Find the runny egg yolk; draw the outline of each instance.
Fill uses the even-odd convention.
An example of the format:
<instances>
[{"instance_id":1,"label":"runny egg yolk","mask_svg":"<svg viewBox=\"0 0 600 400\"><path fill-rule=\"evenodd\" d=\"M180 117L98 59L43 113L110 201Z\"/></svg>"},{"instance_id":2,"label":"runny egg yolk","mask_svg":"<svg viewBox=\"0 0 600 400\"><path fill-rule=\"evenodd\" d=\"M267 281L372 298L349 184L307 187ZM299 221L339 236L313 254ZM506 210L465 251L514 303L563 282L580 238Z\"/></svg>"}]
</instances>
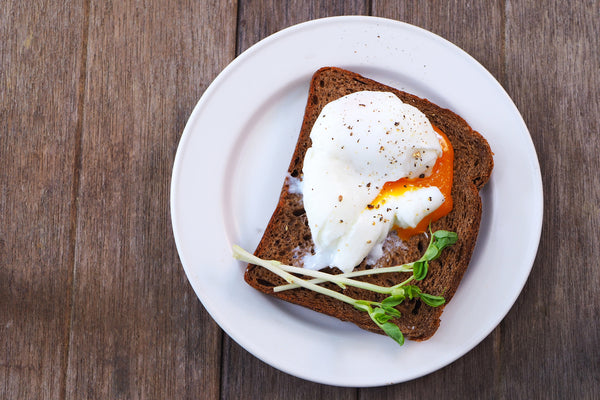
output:
<instances>
[{"instance_id":1,"label":"runny egg yolk","mask_svg":"<svg viewBox=\"0 0 600 400\"><path fill-rule=\"evenodd\" d=\"M433 128L440 137L440 144L442 148L442 156L438 158L432 170L432 172L428 177L406 178L402 178L396 181L386 182L378 195L371 203L368 207L378 207L385 204L387 198L401 195L408 191L428 187L438 187L444 197L444 201L439 207L424 218L413 228L402 228L394 226L399 238L405 240L414 235L426 232L430 223L435 221L445 216L452 210L453 206L451 192L453 181L453 170L454 152L451 144L447 137L442 131L432 124ZM419 158L419 154L414 154L415 158Z\"/></svg>"}]
</instances>

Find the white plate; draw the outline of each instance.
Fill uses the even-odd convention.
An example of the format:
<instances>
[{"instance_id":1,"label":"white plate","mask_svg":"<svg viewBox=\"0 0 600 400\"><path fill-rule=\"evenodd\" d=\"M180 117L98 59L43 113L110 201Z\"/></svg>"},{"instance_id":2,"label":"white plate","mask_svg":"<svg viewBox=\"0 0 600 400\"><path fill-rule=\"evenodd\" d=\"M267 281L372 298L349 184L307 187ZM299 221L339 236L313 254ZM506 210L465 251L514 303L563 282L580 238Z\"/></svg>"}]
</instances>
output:
<instances>
[{"instance_id":1,"label":"white plate","mask_svg":"<svg viewBox=\"0 0 600 400\"><path fill-rule=\"evenodd\" d=\"M356 16L321 19L293 26L266 38L243 53L222 71L199 100L183 133L174 164L171 191L172 224L179 255L191 285L209 313L230 337L258 358L283 371L308 380L332 385L362 387L397 383L425 375L455 361L485 338L509 311L527 279L537 251L542 225L542 187L538 161L529 133L515 105L494 78L468 54L442 38L414 26L386 19ZM349 324L267 296L247 286L243 279L244 265L231 259L231 246L236 243L253 252L274 209L299 132L311 74L322 66L342 67L428 99L461 115L471 126L486 137L495 155L495 168L490 182L482 192L484 211L478 243L469 268L455 296L444 311L440 328L431 340L419 343L408 341L402 348L385 336L369 333Z\"/></svg>"}]
</instances>

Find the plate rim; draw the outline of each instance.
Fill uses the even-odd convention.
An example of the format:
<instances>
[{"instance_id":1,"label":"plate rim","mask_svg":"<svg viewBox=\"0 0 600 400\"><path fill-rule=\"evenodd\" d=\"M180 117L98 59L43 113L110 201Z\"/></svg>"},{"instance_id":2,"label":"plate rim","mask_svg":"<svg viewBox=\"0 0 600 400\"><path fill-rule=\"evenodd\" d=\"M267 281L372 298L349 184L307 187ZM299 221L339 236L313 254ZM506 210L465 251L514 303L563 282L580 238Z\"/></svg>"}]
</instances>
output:
<instances>
[{"instance_id":1,"label":"plate rim","mask_svg":"<svg viewBox=\"0 0 600 400\"><path fill-rule=\"evenodd\" d=\"M515 304L516 300L521 293L533 267L540 241L543 222L543 188L539 163L531 135L518 109L508 94L491 73L469 54L444 38L420 27L403 22L381 17L367 16L336 16L316 19L293 25L270 35L251 46L228 64L217 76L202 94L189 117L178 145L171 176L170 205L172 229L179 257L187 277L198 298L211 316L231 338L256 357L282 371L301 378L320 383L338 386L367 387L397 383L418 378L443 368L470 351L481 342L498 326ZM523 281L511 300L510 304L495 323L480 338L464 348L462 352L441 365L427 372L411 376L392 382L375 382L351 385L342 384L328 380L319 380L311 376L292 371L265 358L248 349L239 338L228 330L223 328L222 321L214 315L213 306L209 306L197 291L193 283L189 265L185 259L176 219L178 212L176 208L177 188L177 180L182 164L183 152L192 134L192 122L221 82L227 78L229 71L237 67L250 57L259 49L289 33L309 28L313 25L327 23L334 20L352 23L358 23L366 21L396 25L405 29L413 30L450 46L488 75L507 98L514 109L513 113L520 118L520 123L524 129L524 138L535 156L530 162L534 179L537 184L538 205L534 208L535 234L533 240L536 244L531 249L527 262L528 268Z\"/></svg>"}]
</instances>

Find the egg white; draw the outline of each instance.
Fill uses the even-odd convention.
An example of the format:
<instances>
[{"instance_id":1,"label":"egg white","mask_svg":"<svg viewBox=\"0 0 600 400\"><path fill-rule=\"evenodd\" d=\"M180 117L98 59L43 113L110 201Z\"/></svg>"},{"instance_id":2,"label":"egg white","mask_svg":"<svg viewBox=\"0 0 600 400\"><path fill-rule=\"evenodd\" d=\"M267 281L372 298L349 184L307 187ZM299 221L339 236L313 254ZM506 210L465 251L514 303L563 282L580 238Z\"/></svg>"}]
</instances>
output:
<instances>
[{"instance_id":1,"label":"egg white","mask_svg":"<svg viewBox=\"0 0 600 400\"><path fill-rule=\"evenodd\" d=\"M383 242L394 225L404 228L414 227L425 217L443 203L444 197L437 187L413 188L385 198L385 204L368 207L377 196L386 182L408 177L428 176L442 152L438 137L426 116L416 108L405 103L392 93L364 91L351 94L327 104L322 110L311 131L312 147L307 150L304 161L302 190L304 204L315 247L315 255L304 258L304 268L319 269L329 266L335 266L346 272L350 271L370 254L372 258L380 253Z\"/></svg>"}]
</instances>

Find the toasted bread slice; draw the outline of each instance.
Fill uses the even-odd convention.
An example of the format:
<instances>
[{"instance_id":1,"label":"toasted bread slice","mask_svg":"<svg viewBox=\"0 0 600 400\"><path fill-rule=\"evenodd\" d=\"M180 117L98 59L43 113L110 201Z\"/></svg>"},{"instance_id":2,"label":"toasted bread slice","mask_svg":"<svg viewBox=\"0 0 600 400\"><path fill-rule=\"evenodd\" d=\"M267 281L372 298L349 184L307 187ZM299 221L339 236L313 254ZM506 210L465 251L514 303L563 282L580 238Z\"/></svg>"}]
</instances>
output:
<instances>
[{"instance_id":1,"label":"toasted bread slice","mask_svg":"<svg viewBox=\"0 0 600 400\"><path fill-rule=\"evenodd\" d=\"M286 264L301 266L302 255L313 251L314 246L303 205L302 195L289 187L292 179L301 179L304 156L311 143L310 135L312 127L322 108L328 103L352 92L367 90L374 91L388 91L394 93L404 102L415 106L427 116L431 122L445 133L454 147L454 177L452 189L454 208L450 213L432 224L432 231L442 229L457 232L458 240L456 244L444 250L441 257L431 262L426 279L418 283L423 292L444 297L447 304L454 295L467 268L474 249L480 224L482 208L479 190L488 182L493 166L492 152L486 140L469 126L461 117L426 100L379 83L352 72L337 68L325 67L317 71L312 77L303 123L294 153L288 170L289 176L283 184L278 204L255 252L256 256L265 259L274 259ZM379 333L383 333L371 320L368 314L332 298L301 288L275 293L272 288L286 282L262 267L249 265L245 273L245 281L255 288L270 295L355 324L364 329ZM435 308L426 305L419 300L411 300L397 306L403 316L394 320L407 339L425 340L431 337L439 327L443 306ZM364 260L355 270L402 264L419 259L429 244L428 234L419 234L405 241L397 240L388 242L384 247L384 254L375 265L368 265ZM392 286L408 278L410 274L379 274L359 278L383 286ZM352 298L379 301L386 296L348 286L343 292ZM326 272L341 272L336 268L326 268ZM336 285L326 284L331 289L341 291Z\"/></svg>"}]
</instances>

